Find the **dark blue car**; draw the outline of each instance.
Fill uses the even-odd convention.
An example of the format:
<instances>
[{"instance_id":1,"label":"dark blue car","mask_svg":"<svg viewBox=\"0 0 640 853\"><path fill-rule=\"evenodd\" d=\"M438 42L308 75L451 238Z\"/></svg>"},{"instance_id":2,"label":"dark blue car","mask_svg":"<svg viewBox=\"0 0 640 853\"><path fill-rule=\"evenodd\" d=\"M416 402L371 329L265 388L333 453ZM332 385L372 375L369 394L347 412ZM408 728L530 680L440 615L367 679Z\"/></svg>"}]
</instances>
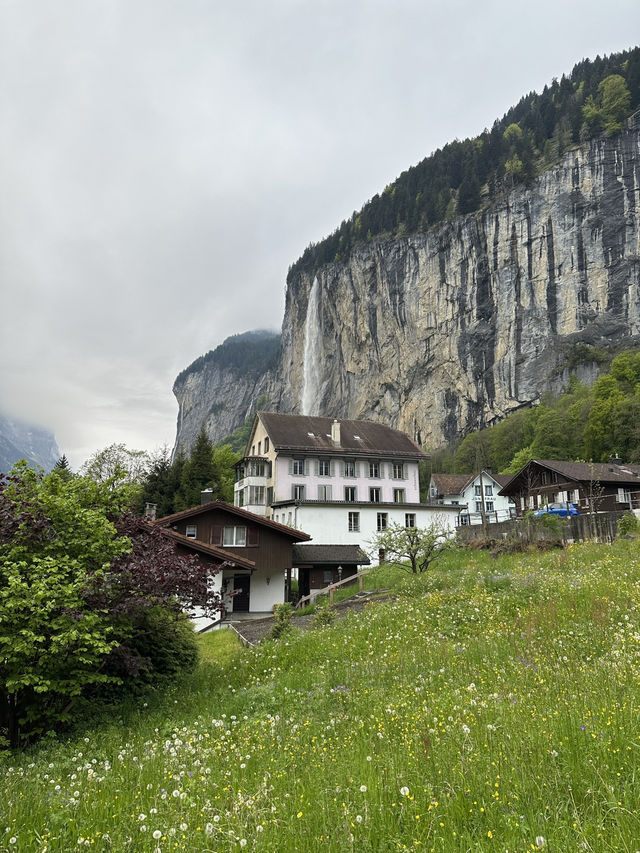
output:
<instances>
[{"instance_id":1,"label":"dark blue car","mask_svg":"<svg viewBox=\"0 0 640 853\"><path fill-rule=\"evenodd\" d=\"M562 503L550 503L534 512L534 516L538 517L547 514L557 515L563 517L570 517L578 515L579 513L578 509L570 502Z\"/></svg>"}]
</instances>

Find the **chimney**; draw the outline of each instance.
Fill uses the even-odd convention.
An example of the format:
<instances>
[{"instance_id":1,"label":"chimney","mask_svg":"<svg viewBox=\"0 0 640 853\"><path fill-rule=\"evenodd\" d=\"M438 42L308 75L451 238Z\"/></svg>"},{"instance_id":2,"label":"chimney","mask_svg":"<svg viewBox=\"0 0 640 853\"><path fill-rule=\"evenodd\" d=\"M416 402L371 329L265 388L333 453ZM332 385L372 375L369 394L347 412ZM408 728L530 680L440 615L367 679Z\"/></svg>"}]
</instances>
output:
<instances>
[{"instance_id":1,"label":"chimney","mask_svg":"<svg viewBox=\"0 0 640 853\"><path fill-rule=\"evenodd\" d=\"M338 420L335 418L331 426L331 438L333 446L339 447L341 442L340 424Z\"/></svg>"},{"instance_id":2,"label":"chimney","mask_svg":"<svg viewBox=\"0 0 640 853\"><path fill-rule=\"evenodd\" d=\"M155 503L151 503L147 502L145 508L145 512L144 516L145 520L151 522L155 522L156 518L157 506Z\"/></svg>"},{"instance_id":3,"label":"chimney","mask_svg":"<svg viewBox=\"0 0 640 853\"><path fill-rule=\"evenodd\" d=\"M201 491L201 505L204 505L213 501L213 490L209 487L208 489Z\"/></svg>"}]
</instances>

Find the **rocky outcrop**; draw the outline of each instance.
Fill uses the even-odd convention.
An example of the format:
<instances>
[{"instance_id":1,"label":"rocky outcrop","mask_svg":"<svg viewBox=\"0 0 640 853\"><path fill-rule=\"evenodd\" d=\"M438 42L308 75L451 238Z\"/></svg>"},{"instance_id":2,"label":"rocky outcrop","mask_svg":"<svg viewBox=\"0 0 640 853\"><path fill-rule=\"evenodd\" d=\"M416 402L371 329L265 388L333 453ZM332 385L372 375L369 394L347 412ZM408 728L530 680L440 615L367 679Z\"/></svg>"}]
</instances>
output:
<instances>
[{"instance_id":1,"label":"rocky outcrop","mask_svg":"<svg viewBox=\"0 0 640 853\"><path fill-rule=\"evenodd\" d=\"M355 250L347 263L327 265L314 275L300 274L289 284L283 328L282 381L284 411L300 412L302 398L314 401L311 414L379 420L403 430L432 448L479 426L494 422L518 407L537 402L546 390L559 390L568 380L567 364L578 341L596 347L627 346L640 340L640 237L638 215L640 184L640 129L637 122L615 138L600 138L567 154L559 164L541 175L529 189L517 188L479 213L459 218L433 231L391 240L375 240ZM323 368L313 376L305 371L305 332L315 328L320 339L311 346ZM579 374L593 380L598 367L587 358ZM312 287L318 315L311 324L306 315Z\"/></svg>"},{"instance_id":2,"label":"rocky outcrop","mask_svg":"<svg viewBox=\"0 0 640 853\"><path fill-rule=\"evenodd\" d=\"M403 430L431 449L480 426L499 420L512 410L537 402L546 391L559 391L569 380L569 366L589 382L597 375L598 361L589 357L590 349L628 346L640 342L640 236L638 214L640 187L640 123L636 118L619 136L597 139L567 153L560 163L541 175L530 188L518 188L489 204L484 211L459 218L432 231L399 238L374 240L355 249L347 262L327 265L314 274L298 273L288 284L279 365L244 385L226 371L194 372L174 388L180 404L178 444L188 446L204 420L212 436L222 436L238 426L261 394L266 394L273 410L377 420Z\"/></svg>"},{"instance_id":3,"label":"rocky outcrop","mask_svg":"<svg viewBox=\"0 0 640 853\"><path fill-rule=\"evenodd\" d=\"M230 434L252 413L259 401L263 408L279 408L281 387L278 377L279 335L268 332L250 332L228 339L213 351L198 359L178 376L172 388L179 406L174 454L181 450L188 453L203 425L214 444Z\"/></svg>"}]
</instances>

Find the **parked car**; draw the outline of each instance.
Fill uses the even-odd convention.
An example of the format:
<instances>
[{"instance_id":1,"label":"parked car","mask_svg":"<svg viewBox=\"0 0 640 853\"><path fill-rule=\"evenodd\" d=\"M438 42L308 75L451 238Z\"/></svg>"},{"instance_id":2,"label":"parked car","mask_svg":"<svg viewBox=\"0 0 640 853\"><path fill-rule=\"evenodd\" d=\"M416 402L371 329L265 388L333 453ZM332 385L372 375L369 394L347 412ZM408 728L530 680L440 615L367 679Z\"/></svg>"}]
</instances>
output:
<instances>
[{"instance_id":1,"label":"parked car","mask_svg":"<svg viewBox=\"0 0 640 853\"><path fill-rule=\"evenodd\" d=\"M543 507L537 510L533 513L536 518L547 514L557 515L563 517L570 517L578 515L579 513L578 509L570 502L562 503L550 503Z\"/></svg>"}]
</instances>

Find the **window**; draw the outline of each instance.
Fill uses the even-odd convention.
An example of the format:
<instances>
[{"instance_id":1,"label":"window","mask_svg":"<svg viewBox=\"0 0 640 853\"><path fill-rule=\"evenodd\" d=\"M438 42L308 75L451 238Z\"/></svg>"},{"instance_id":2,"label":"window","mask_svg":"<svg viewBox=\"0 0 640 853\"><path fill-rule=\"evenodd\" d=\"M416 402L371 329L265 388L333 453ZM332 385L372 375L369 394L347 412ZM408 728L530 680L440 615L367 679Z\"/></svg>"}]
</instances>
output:
<instances>
[{"instance_id":1,"label":"window","mask_svg":"<svg viewBox=\"0 0 640 853\"><path fill-rule=\"evenodd\" d=\"M187 538L193 539L197 538L197 525L189 524L186 526L186 530L185 534Z\"/></svg>"},{"instance_id":2,"label":"window","mask_svg":"<svg viewBox=\"0 0 640 853\"><path fill-rule=\"evenodd\" d=\"M305 498L305 486L300 484L292 484L292 499L298 501L303 501Z\"/></svg>"},{"instance_id":3,"label":"window","mask_svg":"<svg viewBox=\"0 0 640 853\"><path fill-rule=\"evenodd\" d=\"M405 528L416 528L416 513L405 513Z\"/></svg>"},{"instance_id":4,"label":"window","mask_svg":"<svg viewBox=\"0 0 640 853\"><path fill-rule=\"evenodd\" d=\"M247 528L244 526L225 526L223 530L223 545L226 547L244 547L246 544L246 536Z\"/></svg>"},{"instance_id":5,"label":"window","mask_svg":"<svg viewBox=\"0 0 640 853\"><path fill-rule=\"evenodd\" d=\"M492 485L485 485L484 490L485 497L491 497L493 496L493 492Z\"/></svg>"},{"instance_id":6,"label":"window","mask_svg":"<svg viewBox=\"0 0 640 853\"><path fill-rule=\"evenodd\" d=\"M494 503L493 501L489 501L485 503L487 513L488 512L493 512L494 510Z\"/></svg>"},{"instance_id":7,"label":"window","mask_svg":"<svg viewBox=\"0 0 640 853\"><path fill-rule=\"evenodd\" d=\"M347 502L355 502L357 498L356 497L356 487L352 486L348 486L344 488L344 500Z\"/></svg>"},{"instance_id":8,"label":"window","mask_svg":"<svg viewBox=\"0 0 640 853\"><path fill-rule=\"evenodd\" d=\"M266 503L269 507L273 502L273 487L267 487L267 490Z\"/></svg>"},{"instance_id":9,"label":"window","mask_svg":"<svg viewBox=\"0 0 640 853\"><path fill-rule=\"evenodd\" d=\"M323 501L332 501L332 489L331 485L322 485L318 487L318 493L317 491L318 500Z\"/></svg>"},{"instance_id":10,"label":"window","mask_svg":"<svg viewBox=\"0 0 640 853\"><path fill-rule=\"evenodd\" d=\"M476 485L475 488L475 496L477 497L481 497L482 493L482 490L480 485Z\"/></svg>"},{"instance_id":11,"label":"window","mask_svg":"<svg viewBox=\"0 0 640 853\"><path fill-rule=\"evenodd\" d=\"M348 512L348 528L349 532L360 532L360 512Z\"/></svg>"},{"instance_id":12,"label":"window","mask_svg":"<svg viewBox=\"0 0 640 853\"><path fill-rule=\"evenodd\" d=\"M320 459L318 465L318 474L321 476L330 476L330 461L328 460Z\"/></svg>"},{"instance_id":13,"label":"window","mask_svg":"<svg viewBox=\"0 0 640 853\"><path fill-rule=\"evenodd\" d=\"M378 532L382 531L386 529L388 525L388 514L379 512L377 515L377 530Z\"/></svg>"},{"instance_id":14,"label":"window","mask_svg":"<svg viewBox=\"0 0 640 853\"><path fill-rule=\"evenodd\" d=\"M261 456L262 454L262 443L260 440L258 443L258 456Z\"/></svg>"},{"instance_id":15,"label":"window","mask_svg":"<svg viewBox=\"0 0 640 853\"><path fill-rule=\"evenodd\" d=\"M248 492L249 490L249 497L248 504L255 505L264 505L265 501L265 490L264 486L250 486Z\"/></svg>"},{"instance_id":16,"label":"window","mask_svg":"<svg viewBox=\"0 0 640 853\"><path fill-rule=\"evenodd\" d=\"M482 511L482 505L481 501L476 501L475 504L475 512L477 513L481 513Z\"/></svg>"},{"instance_id":17,"label":"window","mask_svg":"<svg viewBox=\"0 0 640 853\"><path fill-rule=\"evenodd\" d=\"M269 437L265 437L264 442L264 450L265 454L269 451L270 445L270 441Z\"/></svg>"},{"instance_id":18,"label":"window","mask_svg":"<svg viewBox=\"0 0 640 853\"><path fill-rule=\"evenodd\" d=\"M405 503L405 489L393 489L394 501L396 503Z\"/></svg>"},{"instance_id":19,"label":"window","mask_svg":"<svg viewBox=\"0 0 640 853\"><path fill-rule=\"evenodd\" d=\"M405 468L403 463L393 463L392 470L392 479L405 479Z\"/></svg>"},{"instance_id":20,"label":"window","mask_svg":"<svg viewBox=\"0 0 640 853\"><path fill-rule=\"evenodd\" d=\"M369 464L369 478L380 478L380 466L379 462L370 461Z\"/></svg>"},{"instance_id":21,"label":"window","mask_svg":"<svg viewBox=\"0 0 640 853\"><path fill-rule=\"evenodd\" d=\"M326 586L333 582L333 571L330 569L323 569L323 582Z\"/></svg>"},{"instance_id":22,"label":"window","mask_svg":"<svg viewBox=\"0 0 640 853\"><path fill-rule=\"evenodd\" d=\"M356 477L356 465L354 460L344 460L344 477Z\"/></svg>"},{"instance_id":23,"label":"window","mask_svg":"<svg viewBox=\"0 0 640 853\"><path fill-rule=\"evenodd\" d=\"M305 475L305 459L293 459L291 466L291 473L295 475Z\"/></svg>"},{"instance_id":24,"label":"window","mask_svg":"<svg viewBox=\"0 0 640 853\"><path fill-rule=\"evenodd\" d=\"M369 498L370 502L376 503L380 503L380 497L381 489L378 487L374 487L369 489Z\"/></svg>"},{"instance_id":25,"label":"window","mask_svg":"<svg viewBox=\"0 0 640 853\"><path fill-rule=\"evenodd\" d=\"M250 477L261 477L265 476L265 466L263 462L259 461L254 461L252 460L247 463L245 470L245 476Z\"/></svg>"}]
</instances>

